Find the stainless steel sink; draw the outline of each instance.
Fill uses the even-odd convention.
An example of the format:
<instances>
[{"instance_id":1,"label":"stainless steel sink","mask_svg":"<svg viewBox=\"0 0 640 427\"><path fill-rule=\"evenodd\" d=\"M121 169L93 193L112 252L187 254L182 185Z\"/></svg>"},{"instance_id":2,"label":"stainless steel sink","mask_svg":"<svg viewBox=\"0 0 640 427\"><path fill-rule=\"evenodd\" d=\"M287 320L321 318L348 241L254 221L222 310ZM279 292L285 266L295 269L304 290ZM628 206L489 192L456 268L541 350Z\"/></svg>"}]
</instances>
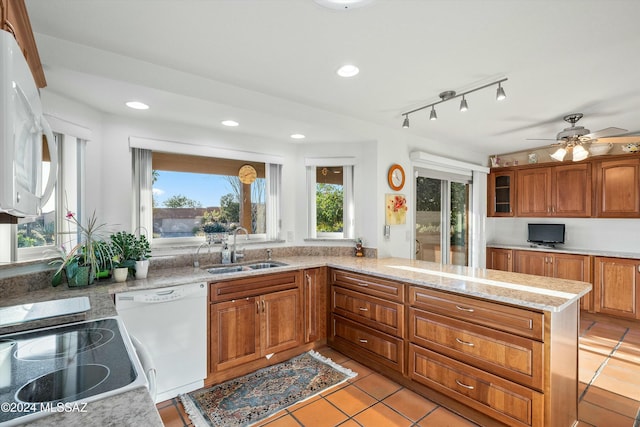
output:
<instances>
[{"instance_id":1,"label":"stainless steel sink","mask_svg":"<svg viewBox=\"0 0 640 427\"><path fill-rule=\"evenodd\" d=\"M211 274L222 274L238 272L243 271L249 271L261 269L266 269L278 267L282 266L286 266L287 264L281 262L275 261L259 261L261 262L244 263L244 264L215 267L205 269Z\"/></svg>"}]
</instances>

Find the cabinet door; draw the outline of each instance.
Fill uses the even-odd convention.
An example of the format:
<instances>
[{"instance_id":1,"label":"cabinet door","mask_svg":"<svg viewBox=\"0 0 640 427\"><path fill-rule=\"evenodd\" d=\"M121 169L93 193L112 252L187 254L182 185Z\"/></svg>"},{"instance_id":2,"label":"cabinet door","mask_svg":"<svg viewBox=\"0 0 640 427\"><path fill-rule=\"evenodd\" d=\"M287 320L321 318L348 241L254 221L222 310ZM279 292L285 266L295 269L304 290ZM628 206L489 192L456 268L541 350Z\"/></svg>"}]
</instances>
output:
<instances>
[{"instance_id":1,"label":"cabinet door","mask_svg":"<svg viewBox=\"0 0 640 427\"><path fill-rule=\"evenodd\" d=\"M553 277L557 278L587 282L592 283L591 268L591 256L568 254L554 254L552 263ZM592 298L593 292L590 293L581 298L580 306L584 310L593 311L593 303Z\"/></svg>"},{"instance_id":2,"label":"cabinet door","mask_svg":"<svg viewBox=\"0 0 640 427\"><path fill-rule=\"evenodd\" d=\"M509 272L513 272L513 257L511 249L493 248L487 248L487 263L486 261L487 268L492 269L505 271Z\"/></svg>"},{"instance_id":3,"label":"cabinet door","mask_svg":"<svg viewBox=\"0 0 640 427\"><path fill-rule=\"evenodd\" d=\"M515 188L514 171L501 171L499 172L491 172L488 176L488 217L513 216L514 214Z\"/></svg>"},{"instance_id":4,"label":"cabinet door","mask_svg":"<svg viewBox=\"0 0 640 427\"><path fill-rule=\"evenodd\" d=\"M517 216L542 217L551 215L551 168L534 168L534 169L517 170L517 186L518 190L517 205Z\"/></svg>"},{"instance_id":5,"label":"cabinet door","mask_svg":"<svg viewBox=\"0 0 640 427\"><path fill-rule=\"evenodd\" d=\"M262 356L281 351L298 346L302 343L302 313L299 289L268 293L261 298L260 305L262 320L261 324L262 346Z\"/></svg>"},{"instance_id":6,"label":"cabinet door","mask_svg":"<svg viewBox=\"0 0 640 427\"><path fill-rule=\"evenodd\" d=\"M592 212L591 171L591 164L573 164L553 167L552 184L553 193L552 198L552 214L555 216L568 217L590 217Z\"/></svg>"},{"instance_id":7,"label":"cabinet door","mask_svg":"<svg viewBox=\"0 0 640 427\"><path fill-rule=\"evenodd\" d=\"M515 266L514 271L520 273L542 276L550 276L549 265L550 254L544 252L530 251L515 251Z\"/></svg>"},{"instance_id":8,"label":"cabinet door","mask_svg":"<svg viewBox=\"0 0 640 427\"><path fill-rule=\"evenodd\" d=\"M328 286L326 276L326 268L316 268L304 270L304 300L305 322L304 328L305 338L305 343L326 339L327 335L328 299Z\"/></svg>"},{"instance_id":9,"label":"cabinet door","mask_svg":"<svg viewBox=\"0 0 640 427\"><path fill-rule=\"evenodd\" d=\"M594 270L595 308L596 312L608 314L621 317L632 318L638 318L638 307L640 303L638 291L640 260L600 257L596 257Z\"/></svg>"},{"instance_id":10,"label":"cabinet door","mask_svg":"<svg viewBox=\"0 0 640 427\"><path fill-rule=\"evenodd\" d=\"M260 357L259 351L260 347L260 335L258 318L259 314L259 302L257 298L244 298L246 299L210 304L210 372L216 372L249 362Z\"/></svg>"},{"instance_id":11,"label":"cabinet door","mask_svg":"<svg viewBox=\"0 0 640 427\"><path fill-rule=\"evenodd\" d=\"M597 163L596 168L596 216L601 217L636 217L640 216L640 159L635 158L621 160L603 161Z\"/></svg>"}]
</instances>

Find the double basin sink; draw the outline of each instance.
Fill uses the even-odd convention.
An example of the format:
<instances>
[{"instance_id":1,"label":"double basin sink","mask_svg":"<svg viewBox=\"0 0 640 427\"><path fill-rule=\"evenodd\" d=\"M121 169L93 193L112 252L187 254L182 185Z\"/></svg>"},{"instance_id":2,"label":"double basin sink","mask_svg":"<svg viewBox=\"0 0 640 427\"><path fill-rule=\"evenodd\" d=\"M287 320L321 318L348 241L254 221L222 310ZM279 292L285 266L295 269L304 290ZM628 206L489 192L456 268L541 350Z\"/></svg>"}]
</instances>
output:
<instances>
[{"instance_id":1,"label":"double basin sink","mask_svg":"<svg viewBox=\"0 0 640 427\"><path fill-rule=\"evenodd\" d=\"M238 272L245 271L251 271L255 270L268 269L277 267L286 266L287 264L281 262L273 261L261 261L259 262L248 263L216 267L206 268L206 271L212 274L222 274Z\"/></svg>"}]
</instances>

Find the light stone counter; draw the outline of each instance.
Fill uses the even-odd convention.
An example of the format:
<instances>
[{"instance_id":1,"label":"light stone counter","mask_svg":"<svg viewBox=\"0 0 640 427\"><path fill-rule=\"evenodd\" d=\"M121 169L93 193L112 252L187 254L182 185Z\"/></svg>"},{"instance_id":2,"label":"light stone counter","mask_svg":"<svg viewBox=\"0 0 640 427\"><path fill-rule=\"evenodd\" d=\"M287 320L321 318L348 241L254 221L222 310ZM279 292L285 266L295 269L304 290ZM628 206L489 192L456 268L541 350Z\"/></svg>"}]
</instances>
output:
<instances>
[{"instance_id":1,"label":"light stone counter","mask_svg":"<svg viewBox=\"0 0 640 427\"><path fill-rule=\"evenodd\" d=\"M487 247L505 249L523 250L556 253L560 253L586 255L618 258L640 259L640 253L634 252L623 252L607 250L596 250L573 248L557 247L559 248L550 248L531 245L515 245L496 243L487 243Z\"/></svg>"},{"instance_id":2,"label":"light stone counter","mask_svg":"<svg viewBox=\"0 0 640 427\"><path fill-rule=\"evenodd\" d=\"M326 266L367 274L411 284L545 311L558 312L576 301L591 290L591 284L587 283L484 269L442 265L434 263L397 258L362 258L339 256L296 256L273 258L288 265L282 267L213 275L204 270L191 267L178 267L150 270L148 278L143 280L129 280L124 283L98 283L81 290L71 290L64 286L38 290L3 298L0 307L24 303L88 295L92 308L81 318L46 319L29 325L29 329L73 321L94 319L116 315L113 299L115 293L139 290L149 290L203 281L220 281L249 276ZM67 426L100 425L129 425L162 426L160 418L146 389L139 389L92 403L92 414L56 414L45 418L32 425L50 425L59 421ZM9 333L5 328L0 333Z\"/></svg>"}]
</instances>

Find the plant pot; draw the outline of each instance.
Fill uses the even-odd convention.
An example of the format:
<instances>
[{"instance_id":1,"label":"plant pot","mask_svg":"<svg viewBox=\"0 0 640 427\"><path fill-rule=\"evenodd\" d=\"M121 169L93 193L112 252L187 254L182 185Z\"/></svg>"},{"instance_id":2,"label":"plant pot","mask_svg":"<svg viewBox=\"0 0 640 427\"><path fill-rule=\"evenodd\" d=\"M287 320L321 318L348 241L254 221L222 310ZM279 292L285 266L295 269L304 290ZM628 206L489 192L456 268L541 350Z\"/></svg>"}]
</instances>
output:
<instances>
[{"instance_id":1,"label":"plant pot","mask_svg":"<svg viewBox=\"0 0 640 427\"><path fill-rule=\"evenodd\" d=\"M149 265L149 260L143 260L141 261L136 261L135 264L135 278L138 279L144 279L147 277Z\"/></svg>"},{"instance_id":2,"label":"plant pot","mask_svg":"<svg viewBox=\"0 0 640 427\"><path fill-rule=\"evenodd\" d=\"M127 280L128 272L128 268L126 267L121 267L119 268L114 268L113 271L113 276L115 281L118 282L124 282Z\"/></svg>"},{"instance_id":3,"label":"plant pot","mask_svg":"<svg viewBox=\"0 0 640 427\"><path fill-rule=\"evenodd\" d=\"M107 278L109 277L111 273L110 270L106 269L104 270L99 270L96 275L97 280L98 279L103 278Z\"/></svg>"},{"instance_id":4,"label":"plant pot","mask_svg":"<svg viewBox=\"0 0 640 427\"><path fill-rule=\"evenodd\" d=\"M68 277L68 285L70 288L83 287L88 286L90 282L91 275L89 266L79 266L75 272L71 277Z\"/></svg>"}]
</instances>

